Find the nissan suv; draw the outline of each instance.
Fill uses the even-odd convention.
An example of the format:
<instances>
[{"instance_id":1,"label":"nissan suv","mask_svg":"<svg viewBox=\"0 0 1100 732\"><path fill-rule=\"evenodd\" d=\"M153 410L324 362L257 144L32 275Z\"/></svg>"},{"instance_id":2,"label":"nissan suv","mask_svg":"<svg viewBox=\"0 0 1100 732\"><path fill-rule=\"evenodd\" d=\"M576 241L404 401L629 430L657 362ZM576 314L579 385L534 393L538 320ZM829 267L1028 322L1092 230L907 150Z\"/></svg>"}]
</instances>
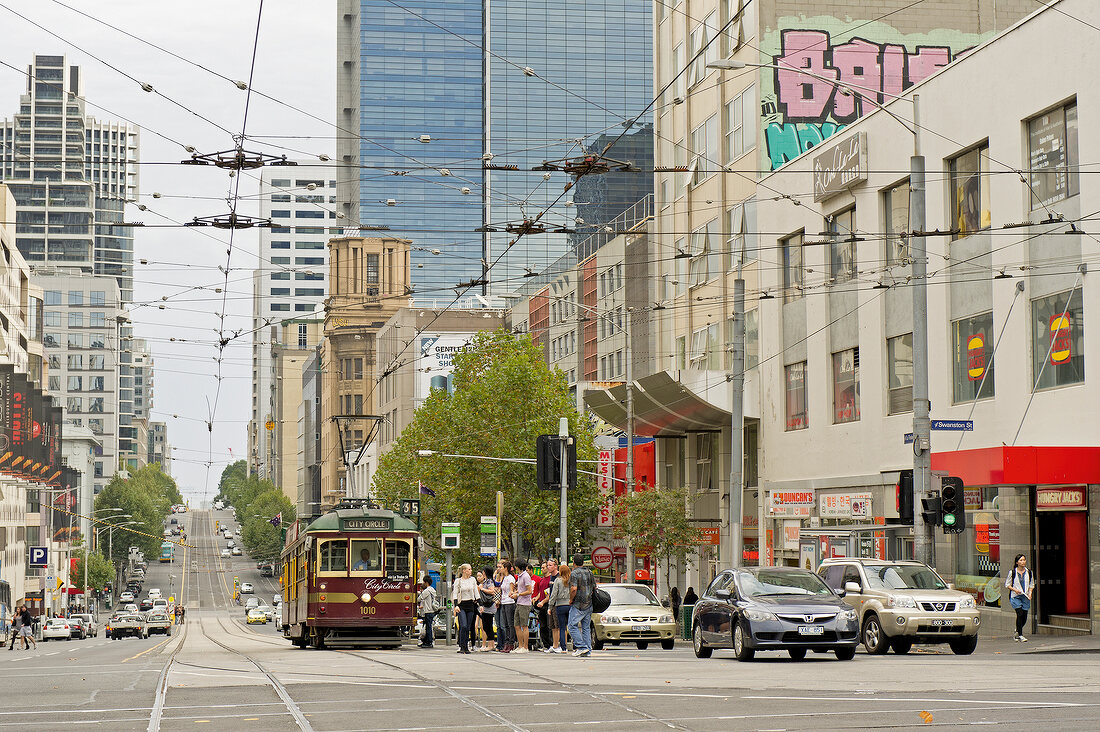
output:
<instances>
[{"instance_id":1,"label":"nissan suv","mask_svg":"<svg viewBox=\"0 0 1100 732\"><path fill-rule=\"evenodd\" d=\"M980 617L973 596L953 589L931 568L921 562L842 558L823 560L818 573L834 591L843 592L845 601L856 609L861 629L861 640L869 654L886 654L892 647L897 654L908 653L914 644L948 644L955 654L969 655L976 649Z\"/></svg>"}]
</instances>

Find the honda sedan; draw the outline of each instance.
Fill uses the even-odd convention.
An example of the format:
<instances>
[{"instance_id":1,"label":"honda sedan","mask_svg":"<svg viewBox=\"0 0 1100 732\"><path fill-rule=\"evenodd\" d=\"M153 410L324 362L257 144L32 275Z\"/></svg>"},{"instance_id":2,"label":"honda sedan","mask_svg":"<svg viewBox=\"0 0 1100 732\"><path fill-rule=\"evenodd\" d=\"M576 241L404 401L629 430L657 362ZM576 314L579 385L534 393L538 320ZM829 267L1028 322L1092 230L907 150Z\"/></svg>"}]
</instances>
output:
<instances>
[{"instance_id":1,"label":"honda sedan","mask_svg":"<svg viewBox=\"0 0 1100 732\"><path fill-rule=\"evenodd\" d=\"M695 605L692 627L693 646L697 658L709 658L715 648L730 648L741 662L751 660L757 651L784 650L795 660L803 659L809 649L818 652L833 651L839 660L852 660L859 638L856 611L815 574L803 569L783 567L748 567L725 571L718 575Z\"/></svg>"}]
</instances>

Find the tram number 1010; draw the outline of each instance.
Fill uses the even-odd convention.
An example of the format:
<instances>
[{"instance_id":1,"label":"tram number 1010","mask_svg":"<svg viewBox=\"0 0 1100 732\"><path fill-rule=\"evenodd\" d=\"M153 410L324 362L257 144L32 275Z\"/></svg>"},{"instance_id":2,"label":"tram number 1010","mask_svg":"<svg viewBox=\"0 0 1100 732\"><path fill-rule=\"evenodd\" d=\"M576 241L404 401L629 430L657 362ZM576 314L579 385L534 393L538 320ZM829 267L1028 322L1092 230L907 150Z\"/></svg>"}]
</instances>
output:
<instances>
[{"instance_id":1,"label":"tram number 1010","mask_svg":"<svg viewBox=\"0 0 1100 732\"><path fill-rule=\"evenodd\" d=\"M372 615L376 613L378 607L370 606L362 606L361 609L361 615Z\"/></svg>"}]
</instances>

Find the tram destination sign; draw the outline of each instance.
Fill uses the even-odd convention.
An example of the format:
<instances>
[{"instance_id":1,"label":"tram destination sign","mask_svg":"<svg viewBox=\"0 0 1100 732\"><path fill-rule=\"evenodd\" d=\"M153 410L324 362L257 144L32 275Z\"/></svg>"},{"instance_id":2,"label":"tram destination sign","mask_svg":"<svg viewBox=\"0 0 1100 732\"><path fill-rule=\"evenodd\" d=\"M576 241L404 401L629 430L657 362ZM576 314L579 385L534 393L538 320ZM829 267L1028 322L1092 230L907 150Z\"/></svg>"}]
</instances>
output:
<instances>
[{"instance_id":1,"label":"tram destination sign","mask_svg":"<svg viewBox=\"0 0 1100 732\"><path fill-rule=\"evenodd\" d=\"M341 520L341 531L393 531L393 518L383 517L376 518L345 518Z\"/></svg>"}]
</instances>

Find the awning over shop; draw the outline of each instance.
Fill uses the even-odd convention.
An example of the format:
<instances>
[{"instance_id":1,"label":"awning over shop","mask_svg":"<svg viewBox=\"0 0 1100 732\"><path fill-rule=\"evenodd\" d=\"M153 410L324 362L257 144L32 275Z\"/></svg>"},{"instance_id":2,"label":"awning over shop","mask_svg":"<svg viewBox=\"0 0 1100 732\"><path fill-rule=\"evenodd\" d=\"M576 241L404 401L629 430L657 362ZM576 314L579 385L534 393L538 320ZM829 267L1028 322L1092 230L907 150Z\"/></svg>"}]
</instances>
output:
<instances>
[{"instance_id":1,"label":"awning over shop","mask_svg":"<svg viewBox=\"0 0 1100 732\"><path fill-rule=\"evenodd\" d=\"M1017 447L1002 446L952 452L932 453L932 468L962 479L966 485L1055 485L1100 483L1100 447L1086 446L1021 446Z\"/></svg>"},{"instance_id":2,"label":"awning over shop","mask_svg":"<svg viewBox=\"0 0 1100 732\"><path fill-rule=\"evenodd\" d=\"M718 430L730 424L731 411L716 405L729 404L730 394L725 372L680 370L675 372L662 371L635 381L634 395L635 435L650 437L690 432ZM621 385L606 389L586 391L584 397L585 405L606 422L622 430L627 428L626 385Z\"/></svg>"}]
</instances>

